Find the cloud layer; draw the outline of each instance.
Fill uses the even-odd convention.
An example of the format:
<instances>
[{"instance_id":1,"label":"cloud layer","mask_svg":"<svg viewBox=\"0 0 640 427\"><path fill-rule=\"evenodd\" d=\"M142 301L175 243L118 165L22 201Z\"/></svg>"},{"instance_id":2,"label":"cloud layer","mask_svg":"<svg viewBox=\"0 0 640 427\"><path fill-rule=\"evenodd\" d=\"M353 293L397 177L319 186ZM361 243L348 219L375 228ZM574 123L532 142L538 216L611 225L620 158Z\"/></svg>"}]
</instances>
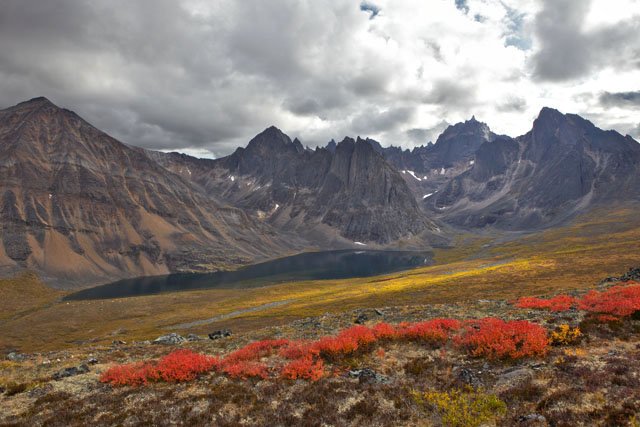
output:
<instances>
[{"instance_id":1,"label":"cloud layer","mask_svg":"<svg viewBox=\"0 0 640 427\"><path fill-rule=\"evenodd\" d=\"M35 96L47 96L59 105L70 108L124 142L155 149L179 150L200 155L226 155L272 123L311 146L348 135L373 137L384 143L410 147L434 140L443 125L467 119L472 115L488 123L495 132L516 135L526 132L540 108L546 105L585 115L600 126L639 136L637 92L640 79L640 0L623 0L613 3L606 0L409 0L401 2L389 0L218 0L144 0L125 2L66 0L5 0L0 11L0 109Z\"/></svg>"}]
</instances>

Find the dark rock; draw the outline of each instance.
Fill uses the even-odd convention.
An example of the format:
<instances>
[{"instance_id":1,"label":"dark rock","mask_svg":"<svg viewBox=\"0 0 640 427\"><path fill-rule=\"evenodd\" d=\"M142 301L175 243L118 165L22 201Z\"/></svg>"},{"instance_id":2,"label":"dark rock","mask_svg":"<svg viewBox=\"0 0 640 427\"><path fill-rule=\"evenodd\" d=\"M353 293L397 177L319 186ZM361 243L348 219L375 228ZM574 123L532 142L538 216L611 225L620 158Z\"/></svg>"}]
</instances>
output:
<instances>
[{"instance_id":1,"label":"dark rock","mask_svg":"<svg viewBox=\"0 0 640 427\"><path fill-rule=\"evenodd\" d=\"M22 354L15 352L11 352L6 356L8 360L16 362L21 362L25 360L26 360L26 356Z\"/></svg>"},{"instance_id":2,"label":"dark rock","mask_svg":"<svg viewBox=\"0 0 640 427\"><path fill-rule=\"evenodd\" d=\"M535 413L526 415L518 417L518 421L520 423L542 423L546 424L547 420L546 419L543 415Z\"/></svg>"},{"instance_id":3,"label":"dark rock","mask_svg":"<svg viewBox=\"0 0 640 427\"><path fill-rule=\"evenodd\" d=\"M66 368L53 374L52 378L55 380L60 380L60 379L78 375L86 373L90 371L89 367L85 364L82 364L77 367L72 367Z\"/></svg>"},{"instance_id":4,"label":"dark rock","mask_svg":"<svg viewBox=\"0 0 640 427\"><path fill-rule=\"evenodd\" d=\"M470 369L464 368L460 368L462 369L457 369L456 376L456 381L464 385L468 385L476 388L482 385L482 383L478 377Z\"/></svg>"},{"instance_id":5,"label":"dark rock","mask_svg":"<svg viewBox=\"0 0 640 427\"><path fill-rule=\"evenodd\" d=\"M363 313L362 313L358 315L354 321L354 323L359 324L365 324L369 319L367 315Z\"/></svg>"},{"instance_id":6,"label":"dark rock","mask_svg":"<svg viewBox=\"0 0 640 427\"><path fill-rule=\"evenodd\" d=\"M88 359L87 359L86 363L89 365L94 365L99 363L98 359L92 357Z\"/></svg>"},{"instance_id":7,"label":"dark rock","mask_svg":"<svg viewBox=\"0 0 640 427\"><path fill-rule=\"evenodd\" d=\"M377 309L374 309L375 314L379 316L384 316L384 314L381 310Z\"/></svg>"},{"instance_id":8,"label":"dark rock","mask_svg":"<svg viewBox=\"0 0 640 427\"><path fill-rule=\"evenodd\" d=\"M385 383L389 382L387 377L377 373L373 370L369 368L363 368L349 371L348 375L352 378L358 378L360 384L368 384Z\"/></svg>"},{"instance_id":9,"label":"dark rock","mask_svg":"<svg viewBox=\"0 0 640 427\"><path fill-rule=\"evenodd\" d=\"M152 342L153 344L166 345L175 345L180 344L187 341L185 338L180 335L176 333L170 333L170 334L158 337Z\"/></svg>"},{"instance_id":10,"label":"dark rock","mask_svg":"<svg viewBox=\"0 0 640 427\"><path fill-rule=\"evenodd\" d=\"M186 339L191 342L198 341L202 340L203 339L199 336L195 334L188 334Z\"/></svg>"},{"instance_id":11,"label":"dark rock","mask_svg":"<svg viewBox=\"0 0 640 427\"><path fill-rule=\"evenodd\" d=\"M225 329L224 330L220 330L212 332L213 333L208 334L209 339L213 340L222 339L220 338L230 337L232 334L231 330Z\"/></svg>"},{"instance_id":12,"label":"dark rock","mask_svg":"<svg viewBox=\"0 0 640 427\"><path fill-rule=\"evenodd\" d=\"M125 345L126 343L125 341L119 340L113 340L112 343L112 345Z\"/></svg>"}]
</instances>

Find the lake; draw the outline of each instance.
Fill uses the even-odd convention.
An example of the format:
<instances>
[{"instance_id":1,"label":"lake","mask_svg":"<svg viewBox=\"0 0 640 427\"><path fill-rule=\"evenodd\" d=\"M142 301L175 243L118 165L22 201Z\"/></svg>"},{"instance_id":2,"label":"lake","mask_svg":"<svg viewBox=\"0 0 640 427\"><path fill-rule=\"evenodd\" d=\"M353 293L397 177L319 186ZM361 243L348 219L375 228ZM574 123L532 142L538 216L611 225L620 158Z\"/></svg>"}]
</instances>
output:
<instances>
[{"instance_id":1,"label":"lake","mask_svg":"<svg viewBox=\"0 0 640 427\"><path fill-rule=\"evenodd\" d=\"M321 280L366 277L395 272L431 264L433 255L429 252L400 251L347 250L334 250L336 251L309 252L251 265L232 271L209 273L183 273L164 276L156 276L127 279L87 289L68 295L65 300L105 299L147 295L169 292L203 289L241 289L266 286L284 282L308 280Z\"/></svg>"}]
</instances>

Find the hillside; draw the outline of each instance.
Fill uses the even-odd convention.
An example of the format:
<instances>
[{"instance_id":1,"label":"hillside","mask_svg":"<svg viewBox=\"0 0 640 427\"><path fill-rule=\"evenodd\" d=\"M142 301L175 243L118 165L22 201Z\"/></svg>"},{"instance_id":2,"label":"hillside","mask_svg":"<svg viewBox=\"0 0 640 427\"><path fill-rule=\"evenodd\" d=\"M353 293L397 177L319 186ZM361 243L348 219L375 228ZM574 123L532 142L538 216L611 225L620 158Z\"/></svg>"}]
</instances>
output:
<instances>
[{"instance_id":1,"label":"hillside","mask_svg":"<svg viewBox=\"0 0 640 427\"><path fill-rule=\"evenodd\" d=\"M48 283L62 287L85 286L124 277L165 274L177 271L203 271L219 269L291 251L299 242L250 217L244 211L216 201L193 188L186 180L162 167L138 150L130 148L93 127L71 111L59 108L44 98L36 98L0 112L0 192L2 199L0 214L0 270L6 273L27 268L39 272Z\"/></svg>"},{"instance_id":2,"label":"hillside","mask_svg":"<svg viewBox=\"0 0 640 427\"><path fill-rule=\"evenodd\" d=\"M27 355L16 354L0 365L1 405L0 423L11 425L112 425L116 424L193 425L312 425L353 426L367 424L379 426L414 425L472 426L637 425L640 396L640 321L627 313L601 320L598 311L612 308L568 309L573 304L583 308L582 301L613 298L620 289L635 292L632 311L640 309L640 284L632 282L609 283L586 295L586 288L562 299L568 303L551 310L531 308L559 298L512 301L480 299L463 303L405 307L387 307L306 318L290 324L212 340L190 335L190 341L163 345L115 340L111 346L93 346L61 352Z\"/></svg>"}]
</instances>

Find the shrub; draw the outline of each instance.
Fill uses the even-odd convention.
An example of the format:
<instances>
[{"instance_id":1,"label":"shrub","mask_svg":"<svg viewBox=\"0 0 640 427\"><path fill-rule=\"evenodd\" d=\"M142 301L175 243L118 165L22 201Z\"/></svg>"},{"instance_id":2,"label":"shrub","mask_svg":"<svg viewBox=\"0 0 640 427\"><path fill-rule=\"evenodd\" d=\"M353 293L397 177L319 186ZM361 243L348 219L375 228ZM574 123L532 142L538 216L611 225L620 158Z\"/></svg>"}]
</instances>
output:
<instances>
[{"instance_id":1,"label":"shrub","mask_svg":"<svg viewBox=\"0 0 640 427\"><path fill-rule=\"evenodd\" d=\"M269 355L276 349L289 345L291 341L284 339L279 339L275 340L264 340L251 343L233 352L224 358L223 363L226 364L231 364L242 361L247 361L256 360Z\"/></svg>"},{"instance_id":2,"label":"shrub","mask_svg":"<svg viewBox=\"0 0 640 427\"><path fill-rule=\"evenodd\" d=\"M469 324L463 334L455 339L458 345L468 350L472 356L485 357L491 359L501 359L508 358L515 359L546 354L548 345L547 330L536 324L526 321L511 321L507 322L496 318L484 318Z\"/></svg>"},{"instance_id":3,"label":"shrub","mask_svg":"<svg viewBox=\"0 0 640 427\"><path fill-rule=\"evenodd\" d=\"M578 327L572 328L567 324L562 324L557 327L556 330L550 333L550 343L553 345L568 345L573 344L577 342L581 339L582 335L581 331Z\"/></svg>"},{"instance_id":4,"label":"shrub","mask_svg":"<svg viewBox=\"0 0 640 427\"><path fill-rule=\"evenodd\" d=\"M323 359L315 360L310 356L306 356L292 361L283 367L281 374L284 378L293 379L308 379L315 382L324 376L324 364L322 360Z\"/></svg>"},{"instance_id":5,"label":"shrub","mask_svg":"<svg viewBox=\"0 0 640 427\"><path fill-rule=\"evenodd\" d=\"M193 352L189 350L177 350L159 359L157 362L142 362L119 365L110 368L101 375L100 381L104 383L108 383L114 386L122 386L126 385L135 386L144 385L150 382L164 381L169 382L177 382L190 381L196 378L200 374L208 372L218 367L220 362L215 358Z\"/></svg>"},{"instance_id":6,"label":"shrub","mask_svg":"<svg viewBox=\"0 0 640 427\"><path fill-rule=\"evenodd\" d=\"M250 378L259 378L266 379L268 376L268 368L264 363L256 362L257 361L239 360L241 361L228 362L223 365L222 371L233 378L247 379Z\"/></svg>"},{"instance_id":7,"label":"shrub","mask_svg":"<svg viewBox=\"0 0 640 427\"><path fill-rule=\"evenodd\" d=\"M360 348L365 347L376 341L376 337L371 329L364 326L355 326L344 330L334 337L324 337L315 342L312 347L314 351L318 351L322 356L330 358L335 358L355 353Z\"/></svg>"},{"instance_id":8,"label":"shrub","mask_svg":"<svg viewBox=\"0 0 640 427\"><path fill-rule=\"evenodd\" d=\"M448 340L450 332L461 328L461 322L454 319L433 319L428 321L405 325L401 325L398 335L406 338L425 341L432 343L444 343Z\"/></svg>"},{"instance_id":9,"label":"shrub","mask_svg":"<svg viewBox=\"0 0 640 427\"><path fill-rule=\"evenodd\" d=\"M630 316L640 310L640 285L626 286L616 286L601 292L595 291L591 291L584 296L579 302L578 307L582 310L594 313L623 317Z\"/></svg>"},{"instance_id":10,"label":"shrub","mask_svg":"<svg viewBox=\"0 0 640 427\"><path fill-rule=\"evenodd\" d=\"M521 297L516 303L517 307L525 309L542 309L557 312L570 310L577 302L576 298L566 295L558 295L548 299L544 299L533 297Z\"/></svg>"},{"instance_id":11,"label":"shrub","mask_svg":"<svg viewBox=\"0 0 640 427\"><path fill-rule=\"evenodd\" d=\"M491 394L487 394L482 391L469 388L464 390L454 389L446 392L430 391L422 393L413 392L413 396L417 403L430 406L438 412L442 419L442 425L450 427L474 427L492 422L498 417L506 414L507 408L506 404L495 395Z\"/></svg>"},{"instance_id":12,"label":"shrub","mask_svg":"<svg viewBox=\"0 0 640 427\"><path fill-rule=\"evenodd\" d=\"M398 332L395 327L385 322L381 322L373 326L372 330L375 336L378 340L391 339L398 337Z\"/></svg>"}]
</instances>

